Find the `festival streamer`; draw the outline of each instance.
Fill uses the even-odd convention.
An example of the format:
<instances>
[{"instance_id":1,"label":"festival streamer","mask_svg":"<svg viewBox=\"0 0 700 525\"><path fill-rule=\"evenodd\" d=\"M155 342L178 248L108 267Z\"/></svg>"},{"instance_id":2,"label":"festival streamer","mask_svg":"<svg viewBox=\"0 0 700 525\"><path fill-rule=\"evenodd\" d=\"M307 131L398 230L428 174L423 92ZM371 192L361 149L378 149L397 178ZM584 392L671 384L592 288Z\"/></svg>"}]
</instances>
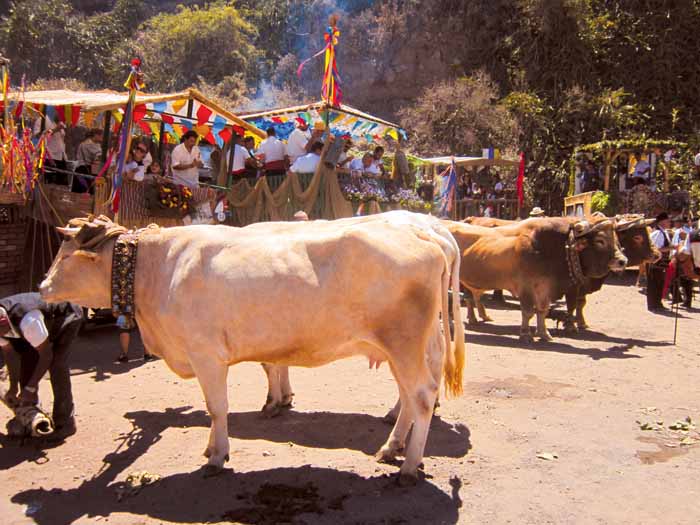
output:
<instances>
[{"instance_id":1,"label":"festival streamer","mask_svg":"<svg viewBox=\"0 0 700 525\"><path fill-rule=\"evenodd\" d=\"M520 158L518 174L516 185L517 190L518 206L522 208L524 201L524 185L525 163L525 155L522 151L519 156Z\"/></svg>"},{"instance_id":2,"label":"festival streamer","mask_svg":"<svg viewBox=\"0 0 700 525\"><path fill-rule=\"evenodd\" d=\"M140 59L136 58L131 61L131 71L124 85L129 91L129 97L124 109L119 136L119 143L114 182L111 195L109 201L112 205L113 212L117 214L119 210L119 205L123 176L124 165L130 148L131 140L131 132L133 124L133 116L135 105L137 90L141 90L145 85L143 81L143 75L140 68L141 64Z\"/></svg>"},{"instance_id":3,"label":"festival streamer","mask_svg":"<svg viewBox=\"0 0 700 525\"><path fill-rule=\"evenodd\" d=\"M340 78L336 62L336 54L335 47L338 43L340 32L337 28L338 15L332 15L329 19L329 25L324 33L325 47L310 58L302 62L297 71L297 75L300 79L303 68L308 62L325 53L324 64L324 70L322 84L322 99L329 105L336 107L340 105L342 98L342 92L339 86L340 82Z\"/></svg>"}]
</instances>

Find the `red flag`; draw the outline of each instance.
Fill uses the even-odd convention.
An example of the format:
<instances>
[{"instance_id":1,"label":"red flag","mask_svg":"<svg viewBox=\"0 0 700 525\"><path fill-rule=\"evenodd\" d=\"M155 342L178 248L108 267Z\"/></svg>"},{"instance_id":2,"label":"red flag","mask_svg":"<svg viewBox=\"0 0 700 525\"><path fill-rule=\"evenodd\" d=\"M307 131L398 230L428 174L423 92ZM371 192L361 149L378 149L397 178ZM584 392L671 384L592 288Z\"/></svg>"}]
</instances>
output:
<instances>
[{"instance_id":1,"label":"red flag","mask_svg":"<svg viewBox=\"0 0 700 525\"><path fill-rule=\"evenodd\" d=\"M65 110L64 106L56 106L56 111L58 118L60 122L65 122Z\"/></svg>"},{"instance_id":2,"label":"red flag","mask_svg":"<svg viewBox=\"0 0 700 525\"><path fill-rule=\"evenodd\" d=\"M522 207L524 200L524 186L525 164L525 156L524 152L520 152L520 159L519 168L516 186L517 190L517 194L519 206Z\"/></svg>"},{"instance_id":3,"label":"red flag","mask_svg":"<svg viewBox=\"0 0 700 525\"><path fill-rule=\"evenodd\" d=\"M72 106L71 111L71 123L74 127L78 125L80 118L81 113L81 109L80 106Z\"/></svg>"},{"instance_id":4,"label":"red flag","mask_svg":"<svg viewBox=\"0 0 700 525\"><path fill-rule=\"evenodd\" d=\"M218 134L224 142L228 142L232 136L232 132L230 128L223 128L225 129L221 130Z\"/></svg>"},{"instance_id":5,"label":"red flag","mask_svg":"<svg viewBox=\"0 0 700 525\"><path fill-rule=\"evenodd\" d=\"M143 120L143 119L146 115L147 111L147 106L144 104L140 104L135 106L133 116L133 121L137 123L138 123Z\"/></svg>"},{"instance_id":6,"label":"red flag","mask_svg":"<svg viewBox=\"0 0 700 525\"><path fill-rule=\"evenodd\" d=\"M197 111L197 122L198 126L200 126L208 123L209 119L213 112L207 107L203 105L200 105Z\"/></svg>"}]
</instances>

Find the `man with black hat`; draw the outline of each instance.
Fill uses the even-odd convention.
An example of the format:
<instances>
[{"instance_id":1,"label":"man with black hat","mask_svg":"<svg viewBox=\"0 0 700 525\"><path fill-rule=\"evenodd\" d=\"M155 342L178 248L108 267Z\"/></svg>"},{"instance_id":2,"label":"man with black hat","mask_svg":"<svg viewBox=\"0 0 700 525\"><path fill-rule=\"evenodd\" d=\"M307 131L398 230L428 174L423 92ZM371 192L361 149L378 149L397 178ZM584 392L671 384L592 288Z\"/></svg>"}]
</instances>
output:
<instances>
[{"instance_id":1,"label":"man with black hat","mask_svg":"<svg viewBox=\"0 0 700 525\"><path fill-rule=\"evenodd\" d=\"M665 279L665 273L670 260L670 254L672 246L670 237L666 230L670 225L670 218L666 212L663 212L656 217L655 226L650 238L653 245L661 252L662 256L657 262L649 266L647 281L647 307L649 311L654 312L662 311L666 309L661 302Z\"/></svg>"},{"instance_id":2,"label":"man with black hat","mask_svg":"<svg viewBox=\"0 0 700 525\"><path fill-rule=\"evenodd\" d=\"M68 303L49 304L42 301L38 293L24 293L0 299L0 344L10 376L10 388L6 399L9 404L29 406L38 404L38 388L39 382L48 369L54 398L53 415L55 431L51 438L62 439L75 433L74 409L68 360L71 344L77 335L83 319L82 309L78 306ZM16 355L19 355L19 370L10 363L16 363Z\"/></svg>"}]
</instances>

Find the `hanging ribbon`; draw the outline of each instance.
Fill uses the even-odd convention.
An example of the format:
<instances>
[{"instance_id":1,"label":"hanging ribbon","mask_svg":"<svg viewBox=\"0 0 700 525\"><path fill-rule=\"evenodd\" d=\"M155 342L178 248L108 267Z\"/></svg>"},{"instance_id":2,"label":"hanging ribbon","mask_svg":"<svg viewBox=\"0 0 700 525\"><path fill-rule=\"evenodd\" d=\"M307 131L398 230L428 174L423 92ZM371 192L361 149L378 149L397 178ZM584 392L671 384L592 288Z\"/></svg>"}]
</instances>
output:
<instances>
[{"instance_id":1,"label":"hanging ribbon","mask_svg":"<svg viewBox=\"0 0 700 525\"><path fill-rule=\"evenodd\" d=\"M310 58L301 63L297 71L297 75L300 79L303 68L308 62L325 53L324 64L324 70L322 82L322 98L328 105L339 106L342 98L342 92L339 86L340 82L340 76L337 68L335 47L338 43L340 32L337 28L338 15L332 15L329 20L329 25L324 33L325 47Z\"/></svg>"},{"instance_id":2,"label":"hanging ribbon","mask_svg":"<svg viewBox=\"0 0 700 525\"><path fill-rule=\"evenodd\" d=\"M525 164L525 156L524 152L520 152L520 158L518 174L516 185L517 191L517 195L519 207L523 207L524 197L524 186Z\"/></svg>"},{"instance_id":3,"label":"hanging ribbon","mask_svg":"<svg viewBox=\"0 0 700 525\"><path fill-rule=\"evenodd\" d=\"M112 209L115 214L119 211L120 196L123 179L123 174L125 162L130 148L135 104L137 90L142 89L145 85L140 67L142 62L138 59L133 59L131 63L131 71L124 85L129 91L129 97L124 110L119 137L119 142L116 166L116 170L114 174L114 181L109 202L112 204Z\"/></svg>"}]
</instances>

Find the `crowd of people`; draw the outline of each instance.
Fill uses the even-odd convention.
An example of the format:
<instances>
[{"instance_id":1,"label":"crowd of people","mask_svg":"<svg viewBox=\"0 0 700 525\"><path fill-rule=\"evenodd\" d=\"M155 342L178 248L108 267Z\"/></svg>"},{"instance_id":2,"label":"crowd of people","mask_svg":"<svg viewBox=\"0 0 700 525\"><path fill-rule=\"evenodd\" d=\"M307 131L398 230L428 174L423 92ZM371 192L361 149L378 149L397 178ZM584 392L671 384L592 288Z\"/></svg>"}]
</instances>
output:
<instances>
[{"instance_id":1,"label":"crowd of people","mask_svg":"<svg viewBox=\"0 0 700 525\"><path fill-rule=\"evenodd\" d=\"M314 173L320 161L322 152L329 135L323 122L318 120L313 125L302 119L298 119L295 128L290 135L286 143L277 137L276 129L272 126L265 131L267 136L256 148L252 137L236 137L233 164L231 172L235 180L243 178L256 178L262 176L284 176L287 172L300 173ZM356 156L351 151L354 145L349 138L344 138L343 151L338 155L336 167L356 175L374 178L386 178L394 180L403 187L412 188L415 182L411 175L408 161L402 147L402 139L390 141L394 155L391 171L385 167L384 159L385 149L379 145Z\"/></svg>"},{"instance_id":2,"label":"crowd of people","mask_svg":"<svg viewBox=\"0 0 700 525\"><path fill-rule=\"evenodd\" d=\"M643 284L646 269L646 284L647 306L649 311L658 313L667 310L662 301L667 299L672 304L681 303L684 308L692 308L694 282L690 275L685 275L678 262L692 256L694 246L700 239L696 239L698 230L694 229L692 219L687 216L679 216L672 218L664 211L656 217L656 222L650 237L653 244L661 253L661 258L644 270L640 271L639 285ZM700 261L700 252L694 257L694 261Z\"/></svg>"}]
</instances>

